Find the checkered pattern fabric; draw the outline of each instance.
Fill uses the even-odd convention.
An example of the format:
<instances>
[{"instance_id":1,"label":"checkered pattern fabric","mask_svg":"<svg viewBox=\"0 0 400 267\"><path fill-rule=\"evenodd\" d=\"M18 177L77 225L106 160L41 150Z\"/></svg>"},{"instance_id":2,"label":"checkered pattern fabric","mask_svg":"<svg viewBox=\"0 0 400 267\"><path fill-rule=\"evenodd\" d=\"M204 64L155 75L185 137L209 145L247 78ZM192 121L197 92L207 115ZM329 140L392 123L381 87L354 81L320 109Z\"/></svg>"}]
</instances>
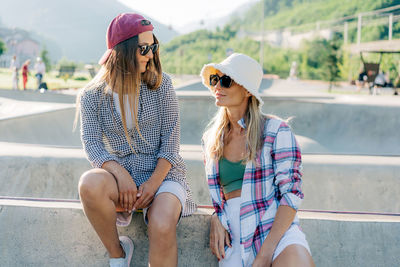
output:
<instances>
[{"instance_id":1,"label":"checkered pattern fabric","mask_svg":"<svg viewBox=\"0 0 400 267\"><path fill-rule=\"evenodd\" d=\"M161 86L155 90L149 90L146 84L141 84L138 111L137 117L140 131L146 142L141 138L135 128L128 130L131 140L131 144L137 154L132 151L124 134L121 116L112 102L113 96L111 90L107 89L105 82L83 89L80 95L81 138L86 155L92 166L100 169L104 162L113 160L123 166L131 175L138 186L149 179L155 168L159 158L165 158L173 165L165 179L178 182L186 189L188 197L183 215L187 216L194 212L196 207L192 199L192 194L186 179L186 169L184 161L179 154L180 136L180 123L178 101L170 77L163 73Z\"/></svg>"},{"instance_id":2,"label":"checkered pattern fabric","mask_svg":"<svg viewBox=\"0 0 400 267\"><path fill-rule=\"evenodd\" d=\"M255 165L250 161L247 163L243 180L241 196L240 221L241 232L240 237L242 261L242 266L250 266L256 255L260 249L272 226L279 205L287 205L297 210L303 198L303 194L301 190L301 171L302 169L300 149L294 135L287 124L279 119L272 118L266 120L264 127L264 144L262 149L258 154ZM208 158L205 159L207 180L214 208L223 226L230 232L229 220L227 218L224 207L226 201L219 180L218 161ZM243 128L246 128L243 119L238 122ZM300 223L296 215L293 224ZM232 249L226 246L226 250Z\"/></svg>"}]
</instances>

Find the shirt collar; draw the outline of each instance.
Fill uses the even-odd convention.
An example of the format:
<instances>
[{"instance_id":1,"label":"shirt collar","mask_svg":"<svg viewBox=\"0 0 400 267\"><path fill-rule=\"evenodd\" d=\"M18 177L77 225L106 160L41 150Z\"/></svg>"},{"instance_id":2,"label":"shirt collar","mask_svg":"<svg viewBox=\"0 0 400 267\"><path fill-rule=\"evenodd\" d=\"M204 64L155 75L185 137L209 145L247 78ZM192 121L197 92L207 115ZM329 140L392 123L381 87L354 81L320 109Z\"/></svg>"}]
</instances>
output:
<instances>
[{"instance_id":1,"label":"shirt collar","mask_svg":"<svg viewBox=\"0 0 400 267\"><path fill-rule=\"evenodd\" d=\"M244 118L241 118L237 123L244 129L246 129L247 128Z\"/></svg>"}]
</instances>

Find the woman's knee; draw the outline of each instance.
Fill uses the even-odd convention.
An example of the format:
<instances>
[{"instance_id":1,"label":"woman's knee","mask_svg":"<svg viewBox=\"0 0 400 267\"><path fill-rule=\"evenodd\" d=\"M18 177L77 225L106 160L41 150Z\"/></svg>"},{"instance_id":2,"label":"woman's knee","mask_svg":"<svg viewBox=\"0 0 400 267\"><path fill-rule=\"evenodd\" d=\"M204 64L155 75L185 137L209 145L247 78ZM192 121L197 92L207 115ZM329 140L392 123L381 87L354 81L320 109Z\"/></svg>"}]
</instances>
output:
<instances>
[{"instance_id":1,"label":"woman's knee","mask_svg":"<svg viewBox=\"0 0 400 267\"><path fill-rule=\"evenodd\" d=\"M176 226L179 219L179 214L175 205L172 206L167 204L168 200L168 196L166 199L164 195L164 199L160 198L153 202L152 206L151 206L147 215L148 219L148 228L149 234L155 233L155 234L164 236L170 234L175 234L176 230ZM179 205L180 210L180 205L179 201L175 204Z\"/></svg>"},{"instance_id":2,"label":"woman's knee","mask_svg":"<svg viewBox=\"0 0 400 267\"><path fill-rule=\"evenodd\" d=\"M82 174L80 178L78 187L79 189L79 194L82 200L87 200L96 199L102 196L107 196L107 192L110 188L106 185L109 183L110 178L113 178L111 174L106 171L102 169L92 169Z\"/></svg>"},{"instance_id":3,"label":"woman's knee","mask_svg":"<svg viewBox=\"0 0 400 267\"><path fill-rule=\"evenodd\" d=\"M171 218L156 218L153 213L153 216L149 218L148 227L148 231L149 235L153 236L157 236L162 237L160 238L166 237L169 235L175 235L176 229L176 222Z\"/></svg>"}]
</instances>

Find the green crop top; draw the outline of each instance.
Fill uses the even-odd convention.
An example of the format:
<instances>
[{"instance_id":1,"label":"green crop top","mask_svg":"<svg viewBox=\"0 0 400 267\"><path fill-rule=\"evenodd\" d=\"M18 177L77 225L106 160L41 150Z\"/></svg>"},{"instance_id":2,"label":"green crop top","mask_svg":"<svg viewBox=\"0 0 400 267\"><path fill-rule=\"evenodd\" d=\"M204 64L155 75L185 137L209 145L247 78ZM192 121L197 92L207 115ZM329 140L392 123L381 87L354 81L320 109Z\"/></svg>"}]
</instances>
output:
<instances>
[{"instance_id":1,"label":"green crop top","mask_svg":"<svg viewBox=\"0 0 400 267\"><path fill-rule=\"evenodd\" d=\"M236 162L232 162L223 157L219 160L219 176L221 185L224 193L228 193L238 189L241 189L246 165L241 163L243 162L242 161Z\"/></svg>"}]
</instances>

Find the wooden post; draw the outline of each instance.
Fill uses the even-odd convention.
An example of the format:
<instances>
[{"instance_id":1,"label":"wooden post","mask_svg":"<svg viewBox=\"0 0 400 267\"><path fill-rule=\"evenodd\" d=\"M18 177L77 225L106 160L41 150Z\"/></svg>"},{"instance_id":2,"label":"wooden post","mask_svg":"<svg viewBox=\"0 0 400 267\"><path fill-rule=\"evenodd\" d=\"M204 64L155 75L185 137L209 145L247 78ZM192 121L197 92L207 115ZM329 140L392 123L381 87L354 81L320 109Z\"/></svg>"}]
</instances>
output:
<instances>
[{"instance_id":1,"label":"wooden post","mask_svg":"<svg viewBox=\"0 0 400 267\"><path fill-rule=\"evenodd\" d=\"M183 73L183 59L182 61L184 54L184 49L181 48L179 51L179 74L182 75Z\"/></svg>"},{"instance_id":2,"label":"wooden post","mask_svg":"<svg viewBox=\"0 0 400 267\"><path fill-rule=\"evenodd\" d=\"M344 45L347 45L348 41L348 22L346 22L348 21L344 22Z\"/></svg>"},{"instance_id":3,"label":"wooden post","mask_svg":"<svg viewBox=\"0 0 400 267\"><path fill-rule=\"evenodd\" d=\"M360 14L362 13L358 14L357 35L357 45L360 45L361 41L361 35L362 19L362 14Z\"/></svg>"},{"instance_id":4,"label":"wooden post","mask_svg":"<svg viewBox=\"0 0 400 267\"><path fill-rule=\"evenodd\" d=\"M393 20L393 16L392 12L389 16L389 31L388 29L389 36L388 38L390 42L392 39L392 32Z\"/></svg>"},{"instance_id":5,"label":"wooden post","mask_svg":"<svg viewBox=\"0 0 400 267\"><path fill-rule=\"evenodd\" d=\"M263 70L264 56L264 20L265 16L264 5L264 0L262 0L262 8L261 6L262 12L261 30L260 51L260 62L259 62Z\"/></svg>"}]
</instances>

